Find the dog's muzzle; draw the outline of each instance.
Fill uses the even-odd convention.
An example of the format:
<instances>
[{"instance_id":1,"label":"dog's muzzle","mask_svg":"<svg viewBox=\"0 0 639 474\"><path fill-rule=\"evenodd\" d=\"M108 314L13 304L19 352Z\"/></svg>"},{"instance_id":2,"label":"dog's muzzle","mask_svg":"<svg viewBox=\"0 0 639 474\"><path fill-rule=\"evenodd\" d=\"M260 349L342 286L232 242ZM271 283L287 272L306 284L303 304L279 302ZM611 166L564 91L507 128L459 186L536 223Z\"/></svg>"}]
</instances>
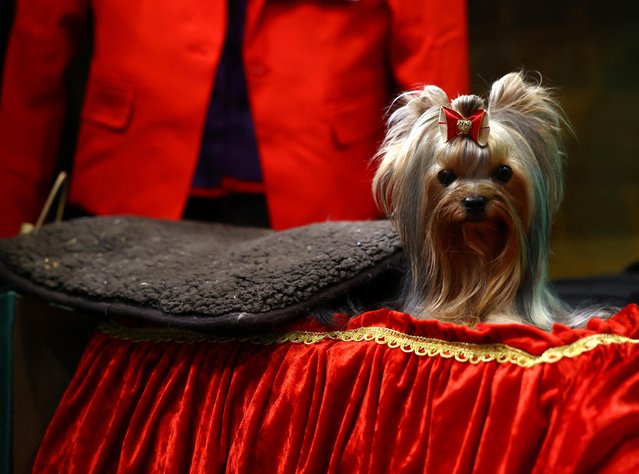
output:
<instances>
[{"instance_id":1,"label":"dog's muzzle","mask_svg":"<svg viewBox=\"0 0 639 474\"><path fill-rule=\"evenodd\" d=\"M461 202L462 206L470 216L477 217L482 216L485 212L488 200L482 196L474 195L476 196L468 196L464 198Z\"/></svg>"}]
</instances>

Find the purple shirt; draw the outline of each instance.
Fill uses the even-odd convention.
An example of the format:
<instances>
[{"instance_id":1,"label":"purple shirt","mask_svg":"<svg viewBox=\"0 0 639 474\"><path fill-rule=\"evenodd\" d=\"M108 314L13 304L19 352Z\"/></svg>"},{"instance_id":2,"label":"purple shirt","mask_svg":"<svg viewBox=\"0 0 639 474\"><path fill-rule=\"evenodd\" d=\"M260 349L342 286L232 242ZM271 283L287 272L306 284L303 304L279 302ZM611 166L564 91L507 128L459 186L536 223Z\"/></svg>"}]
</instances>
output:
<instances>
[{"instance_id":1,"label":"purple shirt","mask_svg":"<svg viewBox=\"0 0 639 474\"><path fill-rule=\"evenodd\" d=\"M216 75L214 88L207 114L200 152L193 184L193 188L220 188L222 178L227 177L242 181L261 182L262 178L254 127L249 104L247 87L242 58L242 46L247 0L228 0L228 26L226 40Z\"/></svg>"}]
</instances>

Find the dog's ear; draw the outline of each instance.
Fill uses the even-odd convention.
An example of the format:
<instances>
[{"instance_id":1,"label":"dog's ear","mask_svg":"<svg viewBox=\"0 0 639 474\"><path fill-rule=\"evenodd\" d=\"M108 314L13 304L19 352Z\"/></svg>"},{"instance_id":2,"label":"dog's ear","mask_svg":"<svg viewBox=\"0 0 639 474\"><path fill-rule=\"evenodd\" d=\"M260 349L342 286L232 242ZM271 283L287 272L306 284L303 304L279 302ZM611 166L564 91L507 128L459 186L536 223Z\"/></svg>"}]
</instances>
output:
<instances>
[{"instance_id":1,"label":"dog's ear","mask_svg":"<svg viewBox=\"0 0 639 474\"><path fill-rule=\"evenodd\" d=\"M541 86L541 78L531 79L520 72L507 74L493 84L488 102L488 109L491 119L491 139L504 143L512 157L517 159L531 183L534 193L533 202L537 203L532 225L539 235L545 235L550 227L551 218L558 208L563 196L563 182L564 130L571 130L566 116L555 98L552 89ZM530 247L540 247L540 243Z\"/></svg>"},{"instance_id":2,"label":"dog's ear","mask_svg":"<svg viewBox=\"0 0 639 474\"><path fill-rule=\"evenodd\" d=\"M515 107L524 105L524 100L529 93L528 89L528 85L521 72L513 72L504 76L495 82L492 86L489 99L489 106L494 108Z\"/></svg>"},{"instance_id":3,"label":"dog's ear","mask_svg":"<svg viewBox=\"0 0 639 474\"><path fill-rule=\"evenodd\" d=\"M449 104L449 99L445 92L439 87L432 85L425 85L422 89L410 91L403 94L398 97L394 104L394 109L396 106L396 111L403 110L402 116L404 119L411 118L415 121L428 110L433 107L437 107Z\"/></svg>"},{"instance_id":4,"label":"dog's ear","mask_svg":"<svg viewBox=\"0 0 639 474\"><path fill-rule=\"evenodd\" d=\"M488 101L488 108L491 118L498 118L503 115L506 120L509 114L519 114L523 117L528 119L531 126L535 121L537 126L543 128L549 126L554 129L558 129L565 124L562 111L553 95L552 90L541 85L541 77L539 76L535 79L528 78L521 72L514 72L504 76L493 84Z\"/></svg>"},{"instance_id":5,"label":"dog's ear","mask_svg":"<svg viewBox=\"0 0 639 474\"><path fill-rule=\"evenodd\" d=\"M449 100L445 92L439 87L432 85L427 85L420 89L414 90L406 92L397 97L390 108L391 113L388 119L386 142L393 141L397 142L403 140L409 133L415 123L425 114L430 111L435 118L436 113L431 111L438 110L443 105L449 105Z\"/></svg>"},{"instance_id":6,"label":"dog's ear","mask_svg":"<svg viewBox=\"0 0 639 474\"><path fill-rule=\"evenodd\" d=\"M396 99L391 107L392 112L388 120L388 129L383 143L374 159L377 169L373 182L373 190L375 199L379 207L390 217L394 215L396 197L407 173L407 169L412 155L406 152L406 146L411 147L408 138L417 122L423 117L425 122L420 125L424 132L436 126L439 109L442 105L448 105L449 100L445 92L437 86L428 85L420 89L407 92L401 95Z\"/></svg>"}]
</instances>

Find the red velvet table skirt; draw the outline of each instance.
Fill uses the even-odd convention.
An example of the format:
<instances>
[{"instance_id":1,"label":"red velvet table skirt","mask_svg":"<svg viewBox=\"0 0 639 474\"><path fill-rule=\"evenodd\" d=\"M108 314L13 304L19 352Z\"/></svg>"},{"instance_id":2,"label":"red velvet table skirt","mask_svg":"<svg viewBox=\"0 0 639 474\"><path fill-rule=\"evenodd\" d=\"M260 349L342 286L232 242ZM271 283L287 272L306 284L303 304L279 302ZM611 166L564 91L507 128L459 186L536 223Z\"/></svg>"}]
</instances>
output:
<instances>
[{"instance_id":1,"label":"red velvet table skirt","mask_svg":"<svg viewBox=\"0 0 639 474\"><path fill-rule=\"evenodd\" d=\"M343 330L328 332L313 321L301 324L285 333L242 340L221 340L186 331L153 329L136 329L107 324L94 336L48 430L35 463L35 472L76 473L102 472L233 473L404 473L488 473L639 472L639 306L629 306L606 322L594 318L584 330L556 326L551 334L523 325L480 325L474 329L431 321L418 321L405 314L384 310L366 313L351 319Z\"/></svg>"}]
</instances>

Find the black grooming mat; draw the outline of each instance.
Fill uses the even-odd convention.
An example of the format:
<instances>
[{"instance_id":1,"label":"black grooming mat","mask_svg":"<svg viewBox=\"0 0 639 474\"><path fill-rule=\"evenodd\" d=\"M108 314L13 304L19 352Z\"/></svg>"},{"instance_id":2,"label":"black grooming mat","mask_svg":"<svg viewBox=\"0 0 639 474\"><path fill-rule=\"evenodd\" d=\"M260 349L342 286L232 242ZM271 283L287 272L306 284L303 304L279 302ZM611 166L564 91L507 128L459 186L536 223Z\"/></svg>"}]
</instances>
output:
<instances>
[{"instance_id":1,"label":"black grooming mat","mask_svg":"<svg viewBox=\"0 0 639 474\"><path fill-rule=\"evenodd\" d=\"M352 294L363 293L382 293L387 281L401 281L398 268L403 260L399 239L387 221L335 222L312 225L279 232L269 230L187 221L176 222L131 217L83 218L45 226L34 233L0 241L0 278L19 292L76 309L94 311L111 316L124 316L173 326L222 331L269 329Z\"/></svg>"},{"instance_id":2,"label":"black grooming mat","mask_svg":"<svg viewBox=\"0 0 639 474\"><path fill-rule=\"evenodd\" d=\"M330 222L277 232L271 230L187 221L178 222L129 217L77 219L47 226L34 233L0 241L0 279L20 293L74 309L91 311L110 316L128 317L166 325L221 332L246 332L267 330L312 312L323 314L347 305L348 299L356 301L360 310L379 308L396 295L403 279L404 257L399 240L388 221ZM595 305L623 306L631 302L639 303L639 274L630 270L616 275L566 279L552 282L559 297L574 306Z\"/></svg>"}]
</instances>

